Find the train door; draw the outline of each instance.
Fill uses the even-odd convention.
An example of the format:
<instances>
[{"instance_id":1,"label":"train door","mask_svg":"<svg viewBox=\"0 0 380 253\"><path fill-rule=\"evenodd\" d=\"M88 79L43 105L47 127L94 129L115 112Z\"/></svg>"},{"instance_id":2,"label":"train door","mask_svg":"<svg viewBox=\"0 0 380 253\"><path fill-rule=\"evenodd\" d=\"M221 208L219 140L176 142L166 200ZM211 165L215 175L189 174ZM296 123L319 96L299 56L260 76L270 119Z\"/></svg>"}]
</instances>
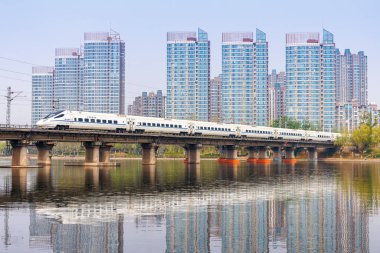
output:
<instances>
[{"instance_id":1,"label":"train door","mask_svg":"<svg viewBox=\"0 0 380 253\"><path fill-rule=\"evenodd\" d=\"M278 139L278 131L276 128L273 132L273 137L274 139Z\"/></svg>"},{"instance_id":2,"label":"train door","mask_svg":"<svg viewBox=\"0 0 380 253\"><path fill-rule=\"evenodd\" d=\"M136 124L135 119L130 118L128 119L127 120L127 131L130 132L134 132L136 128Z\"/></svg>"},{"instance_id":3,"label":"train door","mask_svg":"<svg viewBox=\"0 0 380 253\"><path fill-rule=\"evenodd\" d=\"M239 137L241 136L241 130L240 126L237 126L236 129L236 136Z\"/></svg>"},{"instance_id":4,"label":"train door","mask_svg":"<svg viewBox=\"0 0 380 253\"><path fill-rule=\"evenodd\" d=\"M195 127L193 122L189 122L188 124L189 128L188 134L190 135L194 135L195 133Z\"/></svg>"}]
</instances>

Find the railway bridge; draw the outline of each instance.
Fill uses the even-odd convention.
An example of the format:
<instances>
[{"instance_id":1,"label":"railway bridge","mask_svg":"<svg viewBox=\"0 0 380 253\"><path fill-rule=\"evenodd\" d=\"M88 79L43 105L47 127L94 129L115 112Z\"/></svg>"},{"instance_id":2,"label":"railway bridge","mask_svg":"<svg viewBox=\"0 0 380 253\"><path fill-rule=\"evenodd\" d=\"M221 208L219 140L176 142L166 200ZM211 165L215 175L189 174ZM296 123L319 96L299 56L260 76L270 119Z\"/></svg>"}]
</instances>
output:
<instances>
[{"instance_id":1,"label":"railway bridge","mask_svg":"<svg viewBox=\"0 0 380 253\"><path fill-rule=\"evenodd\" d=\"M82 142L85 149L85 165L106 165L110 163L110 151L114 143L137 143L141 145L142 149L142 164L156 164L156 152L159 146L167 144L182 146L186 152L186 157L185 162L192 164L200 163L200 152L203 145L220 146L220 161L227 163L238 163L237 148L242 147L246 149L248 153L248 162L266 163L271 161L268 155L270 149L273 154L273 159L279 160L281 159L285 162L295 162L295 151L301 149L307 149L309 160L317 160L319 150L326 149L335 149L334 144L330 142L297 140L270 139L248 138L232 138L216 136L184 136L169 134L143 133L118 133L101 131L75 130L49 130L36 128L15 126L11 127L0 126L0 141L9 141L12 147L12 167L28 167L27 150L28 145L36 145L38 152L38 165L49 165L51 162L51 151L55 144L59 142ZM285 154L284 159L282 159L282 154Z\"/></svg>"}]
</instances>

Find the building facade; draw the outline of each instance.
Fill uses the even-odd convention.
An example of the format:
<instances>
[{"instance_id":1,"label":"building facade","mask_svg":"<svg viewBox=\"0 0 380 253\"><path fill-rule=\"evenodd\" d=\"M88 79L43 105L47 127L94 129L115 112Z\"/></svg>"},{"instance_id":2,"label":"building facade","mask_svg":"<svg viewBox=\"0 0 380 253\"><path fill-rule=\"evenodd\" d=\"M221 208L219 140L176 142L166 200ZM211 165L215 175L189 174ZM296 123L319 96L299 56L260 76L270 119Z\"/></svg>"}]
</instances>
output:
<instances>
[{"instance_id":1,"label":"building facade","mask_svg":"<svg viewBox=\"0 0 380 253\"><path fill-rule=\"evenodd\" d=\"M214 78L210 80L209 97L209 121L214 122L221 122L221 109L222 103L221 105L222 99L222 95L221 91L222 83L221 75L217 76L219 77L214 77Z\"/></svg>"},{"instance_id":2,"label":"building facade","mask_svg":"<svg viewBox=\"0 0 380 253\"><path fill-rule=\"evenodd\" d=\"M120 34L113 32L90 32L84 34L84 80L83 95L84 110L87 111L103 113L116 113L125 114L125 42L120 39Z\"/></svg>"},{"instance_id":3,"label":"building facade","mask_svg":"<svg viewBox=\"0 0 380 253\"><path fill-rule=\"evenodd\" d=\"M264 126L268 124L268 86L268 44L266 40L266 34L258 29L256 29L256 41L254 41L252 32L236 33L222 33L222 120L226 123L232 123Z\"/></svg>"},{"instance_id":4,"label":"building facade","mask_svg":"<svg viewBox=\"0 0 380 253\"><path fill-rule=\"evenodd\" d=\"M374 104L368 105L367 62L367 57L362 50L356 54L352 54L350 50L346 49L343 55L340 53L339 49L336 49L336 130L341 131L346 130L351 131L359 127L362 115L367 112L372 114L375 117L378 113L377 106Z\"/></svg>"},{"instance_id":5,"label":"building facade","mask_svg":"<svg viewBox=\"0 0 380 253\"><path fill-rule=\"evenodd\" d=\"M56 110L54 103L53 105L54 95L54 67L46 66L37 66L32 68L32 125L35 125L37 121L48 115L50 113Z\"/></svg>"},{"instance_id":6,"label":"building facade","mask_svg":"<svg viewBox=\"0 0 380 253\"><path fill-rule=\"evenodd\" d=\"M149 94L146 92L142 92L142 95L135 98L134 102L130 105L128 107L128 115L142 116L147 117L156 117L165 118L165 106L166 96L163 96L162 90L158 90L156 94L153 92L149 92Z\"/></svg>"},{"instance_id":7,"label":"building facade","mask_svg":"<svg viewBox=\"0 0 380 253\"><path fill-rule=\"evenodd\" d=\"M323 29L323 37L321 42L319 33L294 33L286 34L286 94L285 98L286 108L286 116L293 118L302 123L307 121L325 131L332 131L335 125L335 46L333 34Z\"/></svg>"},{"instance_id":8,"label":"building facade","mask_svg":"<svg viewBox=\"0 0 380 253\"><path fill-rule=\"evenodd\" d=\"M83 54L82 56L79 48L57 48L55 51L55 62L54 85L54 94L56 102L58 109L63 110L74 110L79 111L83 110Z\"/></svg>"},{"instance_id":9,"label":"building facade","mask_svg":"<svg viewBox=\"0 0 380 253\"><path fill-rule=\"evenodd\" d=\"M201 29L198 29L198 34L195 32L167 32L167 99L166 118L200 120L205 121L209 121L208 108L208 102L209 96L208 92L210 80L210 44L207 33Z\"/></svg>"},{"instance_id":10,"label":"building facade","mask_svg":"<svg viewBox=\"0 0 380 253\"><path fill-rule=\"evenodd\" d=\"M281 119L281 117L286 116L285 111L285 102L286 80L286 75L283 71L278 73L274 68L271 73L268 77L268 103L269 113L268 118L269 116L269 122L273 122L274 120Z\"/></svg>"}]
</instances>

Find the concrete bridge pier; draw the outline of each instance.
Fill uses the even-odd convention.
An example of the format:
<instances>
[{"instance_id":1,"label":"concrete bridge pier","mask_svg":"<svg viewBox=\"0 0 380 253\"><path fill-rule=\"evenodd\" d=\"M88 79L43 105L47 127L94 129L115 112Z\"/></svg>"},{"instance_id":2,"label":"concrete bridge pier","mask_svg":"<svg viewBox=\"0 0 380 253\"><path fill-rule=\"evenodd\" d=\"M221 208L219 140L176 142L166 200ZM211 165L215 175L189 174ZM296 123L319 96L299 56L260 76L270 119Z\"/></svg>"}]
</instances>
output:
<instances>
[{"instance_id":1,"label":"concrete bridge pier","mask_svg":"<svg viewBox=\"0 0 380 253\"><path fill-rule=\"evenodd\" d=\"M23 140L11 140L10 143L12 147L12 159L11 166L13 167L17 167L21 168L24 167L28 167L29 163L27 155L27 148L29 144L29 141Z\"/></svg>"},{"instance_id":2,"label":"concrete bridge pier","mask_svg":"<svg viewBox=\"0 0 380 253\"><path fill-rule=\"evenodd\" d=\"M99 151L99 162L104 165L110 164L110 151L113 146L112 144L108 143L104 143L100 146Z\"/></svg>"},{"instance_id":3,"label":"concrete bridge pier","mask_svg":"<svg viewBox=\"0 0 380 253\"><path fill-rule=\"evenodd\" d=\"M51 151L55 144L52 142L46 142L40 141L35 143L36 146L38 151L38 156L37 161L38 165L42 165L44 166L51 165Z\"/></svg>"},{"instance_id":4,"label":"concrete bridge pier","mask_svg":"<svg viewBox=\"0 0 380 253\"><path fill-rule=\"evenodd\" d=\"M201 144L188 144L184 147L186 151L186 158L185 162L189 164L200 164L200 154L202 146Z\"/></svg>"},{"instance_id":5,"label":"concrete bridge pier","mask_svg":"<svg viewBox=\"0 0 380 253\"><path fill-rule=\"evenodd\" d=\"M219 158L219 161L223 163L236 164L240 163L240 160L238 160L237 153L237 146L235 145L223 145L221 148L221 158Z\"/></svg>"},{"instance_id":6,"label":"concrete bridge pier","mask_svg":"<svg viewBox=\"0 0 380 253\"><path fill-rule=\"evenodd\" d=\"M259 146L258 148L257 146L259 156L257 160L257 163L270 163L271 161L269 157L268 150L269 148L266 146Z\"/></svg>"},{"instance_id":7,"label":"concrete bridge pier","mask_svg":"<svg viewBox=\"0 0 380 253\"><path fill-rule=\"evenodd\" d=\"M158 148L158 145L154 143L143 143L142 145L141 143L142 151L142 165L155 165L156 163L156 152Z\"/></svg>"},{"instance_id":8,"label":"concrete bridge pier","mask_svg":"<svg viewBox=\"0 0 380 253\"><path fill-rule=\"evenodd\" d=\"M296 162L295 153L295 147L285 147L285 159L283 159L283 162L290 163L294 163Z\"/></svg>"},{"instance_id":9,"label":"concrete bridge pier","mask_svg":"<svg viewBox=\"0 0 380 253\"><path fill-rule=\"evenodd\" d=\"M100 146L103 144L100 142L84 142L83 144L85 148L85 165L88 166L95 166L99 165L99 154Z\"/></svg>"},{"instance_id":10,"label":"concrete bridge pier","mask_svg":"<svg viewBox=\"0 0 380 253\"><path fill-rule=\"evenodd\" d=\"M308 160L311 161L316 161L318 160L318 156L317 149L314 147L310 147L312 148L307 148L308 154Z\"/></svg>"},{"instance_id":11,"label":"concrete bridge pier","mask_svg":"<svg viewBox=\"0 0 380 253\"><path fill-rule=\"evenodd\" d=\"M257 160L257 148L255 147L247 147L246 150L248 151L248 155L247 162L251 162L250 163L258 161Z\"/></svg>"},{"instance_id":12,"label":"concrete bridge pier","mask_svg":"<svg viewBox=\"0 0 380 253\"><path fill-rule=\"evenodd\" d=\"M273 156L273 160L276 161L281 161L282 157L281 156L281 151L282 153L281 147L272 147L271 150L272 148Z\"/></svg>"}]
</instances>

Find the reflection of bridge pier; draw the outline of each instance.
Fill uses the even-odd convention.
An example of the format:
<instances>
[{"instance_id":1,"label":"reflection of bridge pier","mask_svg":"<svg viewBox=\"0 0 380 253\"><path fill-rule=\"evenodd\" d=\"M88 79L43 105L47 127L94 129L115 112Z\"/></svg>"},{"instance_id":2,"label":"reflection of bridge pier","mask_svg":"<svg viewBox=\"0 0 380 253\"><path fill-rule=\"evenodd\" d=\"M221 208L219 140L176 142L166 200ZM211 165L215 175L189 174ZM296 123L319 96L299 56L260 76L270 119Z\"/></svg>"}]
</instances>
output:
<instances>
[{"instance_id":1,"label":"reflection of bridge pier","mask_svg":"<svg viewBox=\"0 0 380 253\"><path fill-rule=\"evenodd\" d=\"M85 175L85 183L86 189L92 190L99 189L99 167L97 166L86 166L84 167Z\"/></svg>"},{"instance_id":2,"label":"reflection of bridge pier","mask_svg":"<svg viewBox=\"0 0 380 253\"><path fill-rule=\"evenodd\" d=\"M13 197L17 197L17 199L22 199L26 196L27 188L27 179L28 169L26 168L12 168L12 181L11 196Z\"/></svg>"},{"instance_id":3,"label":"reflection of bridge pier","mask_svg":"<svg viewBox=\"0 0 380 253\"><path fill-rule=\"evenodd\" d=\"M156 183L157 178L156 173L156 165L148 164L143 164L142 167L142 181L144 184L151 185L155 185Z\"/></svg>"},{"instance_id":4,"label":"reflection of bridge pier","mask_svg":"<svg viewBox=\"0 0 380 253\"><path fill-rule=\"evenodd\" d=\"M201 181L201 173L200 164L187 164L187 165L185 168L185 176L187 180L185 181L189 182L193 182L198 183Z\"/></svg>"}]
</instances>

